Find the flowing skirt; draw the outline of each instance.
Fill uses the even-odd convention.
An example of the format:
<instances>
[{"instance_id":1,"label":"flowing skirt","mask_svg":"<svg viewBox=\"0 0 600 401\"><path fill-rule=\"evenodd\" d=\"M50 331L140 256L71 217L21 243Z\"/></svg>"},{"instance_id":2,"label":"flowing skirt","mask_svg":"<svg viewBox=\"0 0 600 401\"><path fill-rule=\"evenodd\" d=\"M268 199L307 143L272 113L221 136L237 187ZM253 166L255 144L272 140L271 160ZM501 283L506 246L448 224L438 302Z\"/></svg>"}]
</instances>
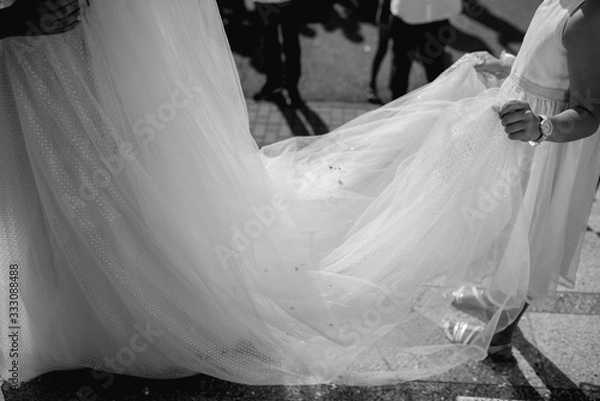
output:
<instances>
[{"instance_id":1,"label":"flowing skirt","mask_svg":"<svg viewBox=\"0 0 600 401\"><path fill-rule=\"evenodd\" d=\"M485 286L499 309L517 307L528 295L531 212L523 204L533 155L528 146L507 140L496 111L507 98L476 75L471 56L460 60L433 83L318 139L294 139L259 150L250 134L239 81L214 1L105 0L92 4L82 25L67 34L39 39L13 38L0 42L0 246L2 291L15 303L2 302L1 314L15 320L0 329L2 343L1 378L23 381L52 370L84 367L145 377L172 378L201 373L236 382L255 384L305 384L331 382L358 384L390 383L433 375L471 359L483 359L500 312L484 322L485 330L468 346L447 343L440 325L455 315L446 292L466 282Z\"/></svg>"}]
</instances>

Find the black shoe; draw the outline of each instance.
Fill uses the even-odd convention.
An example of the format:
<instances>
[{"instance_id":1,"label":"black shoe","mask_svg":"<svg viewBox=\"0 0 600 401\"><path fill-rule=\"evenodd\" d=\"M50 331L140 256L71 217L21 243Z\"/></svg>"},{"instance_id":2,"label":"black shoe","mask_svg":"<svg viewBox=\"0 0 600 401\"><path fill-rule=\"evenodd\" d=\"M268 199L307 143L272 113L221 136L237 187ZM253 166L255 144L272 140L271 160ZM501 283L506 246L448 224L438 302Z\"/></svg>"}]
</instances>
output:
<instances>
[{"instance_id":1,"label":"black shoe","mask_svg":"<svg viewBox=\"0 0 600 401\"><path fill-rule=\"evenodd\" d=\"M488 349L488 356L492 361L496 363L513 364L517 364L517 361L512 352L512 342L507 343L499 345L491 345Z\"/></svg>"},{"instance_id":2,"label":"black shoe","mask_svg":"<svg viewBox=\"0 0 600 401\"><path fill-rule=\"evenodd\" d=\"M301 97L298 91L296 90L288 90L288 94L290 102L290 107L298 109L305 107L306 107L306 103L305 102Z\"/></svg>"},{"instance_id":3,"label":"black shoe","mask_svg":"<svg viewBox=\"0 0 600 401\"><path fill-rule=\"evenodd\" d=\"M284 88L280 85L266 83L260 91L253 96L253 99L256 101L267 100L274 95L280 93L283 89Z\"/></svg>"},{"instance_id":4,"label":"black shoe","mask_svg":"<svg viewBox=\"0 0 600 401\"><path fill-rule=\"evenodd\" d=\"M370 87L367 96L367 101L372 104L382 105L384 104L382 100L379 96L376 89Z\"/></svg>"},{"instance_id":5,"label":"black shoe","mask_svg":"<svg viewBox=\"0 0 600 401\"><path fill-rule=\"evenodd\" d=\"M518 314L510 324L502 330L493 335L488 352L489 357L495 362L516 364L517 362L512 353L512 340L513 334L521 318L527 309L529 305L526 301L522 306ZM500 317L500 322L507 319L502 313Z\"/></svg>"}]
</instances>

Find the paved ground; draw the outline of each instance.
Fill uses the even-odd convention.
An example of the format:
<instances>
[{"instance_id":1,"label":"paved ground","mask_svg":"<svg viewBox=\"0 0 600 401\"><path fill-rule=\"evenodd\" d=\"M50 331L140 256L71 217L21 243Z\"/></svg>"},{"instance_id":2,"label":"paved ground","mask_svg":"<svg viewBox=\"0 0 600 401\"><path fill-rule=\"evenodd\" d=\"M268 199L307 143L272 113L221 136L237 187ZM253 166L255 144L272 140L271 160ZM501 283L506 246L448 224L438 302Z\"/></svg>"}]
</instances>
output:
<instances>
[{"instance_id":1,"label":"paved ground","mask_svg":"<svg viewBox=\"0 0 600 401\"><path fill-rule=\"evenodd\" d=\"M532 305L521 322L516 337L517 366L496 365L486 362L467 364L438 377L394 386L375 387L318 386L296 387L273 386L255 387L234 384L203 376L180 380L162 381L120 377L107 389L99 388L89 371L59 372L46 375L24 385L18 390L4 388L6 401L92 401L126 400L130 401L155 400L201 401L208 400L271 400L275 401L320 400L353 400L360 401L383 400L451 400L462 401L497 400L600 400L600 192L586 234L577 286L573 290L561 289L555 299ZM260 146L295 135L313 135L327 132L374 107L363 103L367 77L376 33L372 24L358 22L338 4L333 24L309 24L302 41L305 58L305 73L301 89L306 98L311 100L303 111L290 110L284 103L262 103L248 102L251 129ZM497 54L503 48L518 49L519 43L514 34L525 30L539 0L484 0L488 13L481 13L478 20L461 17L453 21L464 33L450 51L454 59L464 51L486 48ZM263 77L253 66L253 49L244 49L244 41L233 43L244 89L249 96L261 86ZM418 66L412 74L412 88L421 85L424 80ZM388 69L384 65L380 83L383 91ZM246 23L243 18L236 19L231 25Z\"/></svg>"},{"instance_id":2,"label":"paved ground","mask_svg":"<svg viewBox=\"0 0 600 401\"><path fill-rule=\"evenodd\" d=\"M306 3L309 16L303 18L311 22L303 28L301 35L303 75L300 84L300 91L307 100L324 101L365 102L372 60L376 49L378 32L373 22L374 0L301 0ZM451 59L455 59L465 52L487 50L498 56L503 49L516 53L533 13L542 0L478 0L464 0L469 15L463 14L452 19L452 23L456 30L456 35L452 38L448 52ZM258 16L244 11L241 0L219 0L227 31L238 67L243 88L248 96L258 91L264 82L264 76L261 72L260 33ZM389 98L388 87L391 55L388 54L381 69L378 82L381 95L385 99ZM411 76L411 89L425 83L424 70L416 64ZM317 6L321 4L335 3L326 10ZM348 6L353 1L363 6L358 9Z\"/></svg>"}]
</instances>

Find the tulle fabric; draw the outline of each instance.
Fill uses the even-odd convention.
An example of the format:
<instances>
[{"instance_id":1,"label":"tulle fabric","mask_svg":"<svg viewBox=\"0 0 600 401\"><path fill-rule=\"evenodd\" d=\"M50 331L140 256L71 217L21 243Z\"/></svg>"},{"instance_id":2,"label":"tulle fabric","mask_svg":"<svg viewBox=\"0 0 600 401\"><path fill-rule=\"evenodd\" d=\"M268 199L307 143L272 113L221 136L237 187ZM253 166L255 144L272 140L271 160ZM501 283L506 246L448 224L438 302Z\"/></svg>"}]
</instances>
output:
<instances>
[{"instance_id":1,"label":"tulle fabric","mask_svg":"<svg viewBox=\"0 0 600 401\"><path fill-rule=\"evenodd\" d=\"M499 312L485 321L485 331L469 346L448 343L441 328L444 320L456 316L446 293L465 282L486 286L498 310L517 308L526 297L530 271L529 232L533 215L523 202L533 154L526 145L506 139L496 111L508 97L473 72L474 59L467 55L433 83L316 140L294 139L259 150L250 135L242 92L214 1L106 0L93 3L82 25L67 34L39 39L13 38L0 42L0 257L3 268L3 294L7 291L8 264L19 264L20 323L19 379L23 381L52 370L82 367L146 377L171 378L201 373L236 382L255 384L312 384L316 383L383 384L431 376L471 359L484 359L492 333L510 320L498 324ZM2 326L2 377L10 364L6 327Z\"/></svg>"}]
</instances>

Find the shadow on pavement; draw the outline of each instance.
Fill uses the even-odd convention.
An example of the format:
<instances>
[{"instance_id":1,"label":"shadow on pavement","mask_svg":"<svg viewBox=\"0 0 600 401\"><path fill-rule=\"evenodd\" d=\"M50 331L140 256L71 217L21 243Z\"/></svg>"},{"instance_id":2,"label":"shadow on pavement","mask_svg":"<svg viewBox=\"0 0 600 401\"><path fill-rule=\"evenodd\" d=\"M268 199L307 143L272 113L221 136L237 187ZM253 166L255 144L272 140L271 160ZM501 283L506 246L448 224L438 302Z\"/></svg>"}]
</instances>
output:
<instances>
[{"instance_id":1,"label":"shadow on pavement","mask_svg":"<svg viewBox=\"0 0 600 401\"><path fill-rule=\"evenodd\" d=\"M556 365L550 360L530 342L526 339L520 329L517 329L514 334L514 346L534 370L536 374L543 382L546 387L550 392L550 397L539 397L534 399L547 400L553 400L557 401L562 400L579 400L584 401L591 400L585 392L575 383ZM512 369L520 372L517 366Z\"/></svg>"},{"instance_id":2,"label":"shadow on pavement","mask_svg":"<svg viewBox=\"0 0 600 401\"><path fill-rule=\"evenodd\" d=\"M463 13L467 16L495 31L499 34L499 42L506 47L511 43L519 43L523 40L525 33L506 21L496 16L489 11L488 8L482 5L479 0L463 0Z\"/></svg>"},{"instance_id":3,"label":"shadow on pavement","mask_svg":"<svg viewBox=\"0 0 600 401\"><path fill-rule=\"evenodd\" d=\"M485 41L475 36L465 32L455 27L454 28L455 36L454 40L449 43L448 46L458 51L466 53L474 52L479 51L487 51L493 53L491 49Z\"/></svg>"},{"instance_id":4,"label":"shadow on pavement","mask_svg":"<svg viewBox=\"0 0 600 401\"><path fill-rule=\"evenodd\" d=\"M377 11L377 2L372 0L302 0L304 5L302 14L298 16L301 22L301 35L312 38L317 35L316 31L306 25L313 23L322 24L326 31L331 32L339 29L350 42L359 43L365 41L361 32L361 23L375 24L375 15ZM243 56L253 58L260 57L260 47L261 25L256 14L246 9L243 0L218 0L222 18L233 51ZM499 42L506 47L511 43L521 43L524 36L523 32L508 22L491 13L488 9L477 0L463 0L463 14L499 33ZM454 47L458 50L465 51L488 50L488 47L483 40L460 31ZM256 62L256 68L261 71L260 62Z\"/></svg>"},{"instance_id":5,"label":"shadow on pavement","mask_svg":"<svg viewBox=\"0 0 600 401\"><path fill-rule=\"evenodd\" d=\"M487 360L482 363L491 369L482 369L474 362L465 372L472 375L472 380L456 379L449 381L416 381L384 386L359 387L336 385L300 386L253 386L233 383L203 375L198 375L182 379L158 380L115 375L97 372L87 369L49 373L24 384L18 389L3 388L6 401L106 401L122 400L133 401L163 400L167 401L218 400L228 400L295 401L304 399L341 400L403 399L410 400L449 399L468 395L493 399L592 401L600 398L600 388L594 384L583 383L579 386L573 381L524 337L518 328L514 336L514 346L532 368L548 390L547 394L533 387L518 365L504 364L495 364ZM492 383L486 380L484 371L491 371L495 378ZM499 381L509 386L492 384Z\"/></svg>"},{"instance_id":6,"label":"shadow on pavement","mask_svg":"<svg viewBox=\"0 0 600 401\"><path fill-rule=\"evenodd\" d=\"M269 101L273 102L280 111L291 131L296 136L302 136L321 135L330 132L329 128L320 116L305 103L299 107L294 108L289 105L287 100L282 94L277 94L270 97Z\"/></svg>"}]
</instances>

